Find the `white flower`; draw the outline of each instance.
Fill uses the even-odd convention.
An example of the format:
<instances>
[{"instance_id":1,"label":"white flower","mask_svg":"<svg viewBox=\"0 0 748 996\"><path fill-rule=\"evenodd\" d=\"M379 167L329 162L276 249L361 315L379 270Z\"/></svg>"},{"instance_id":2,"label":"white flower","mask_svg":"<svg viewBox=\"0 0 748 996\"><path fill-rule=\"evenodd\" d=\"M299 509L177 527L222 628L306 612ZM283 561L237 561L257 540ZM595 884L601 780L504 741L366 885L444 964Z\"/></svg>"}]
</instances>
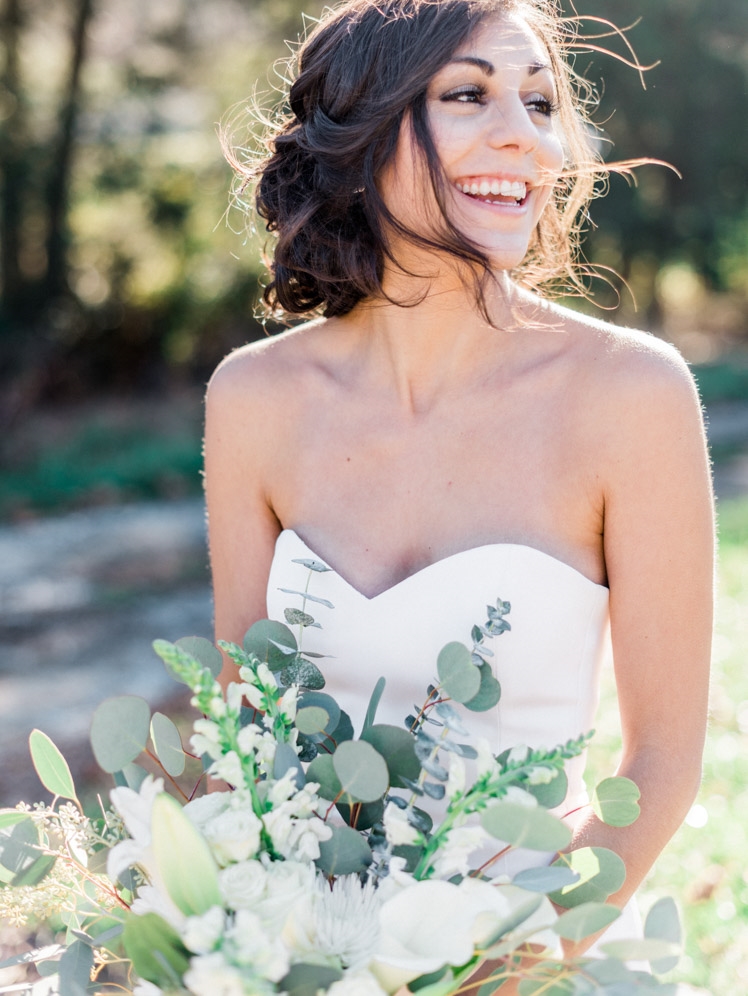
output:
<instances>
[{"instance_id":1,"label":"white flower","mask_svg":"<svg viewBox=\"0 0 748 996\"><path fill-rule=\"evenodd\" d=\"M534 786L548 784L554 780L557 774L552 768L545 766L538 766L531 769L527 778L528 784Z\"/></svg>"},{"instance_id":2,"label":"white flower","mask_svg":"<svg viewBox=\"0 0 748 996\"><path fill-rule=\"evenodd\" d=\"M230 683L226 690L226 703L228 711L235 715L239 713L241 709L243 696L243 686L236 683Z\"/></svg>"},{"instance_id":3,"label":"white flower","mask_svg":"<svg viewBox=\"0 0 748 996\"><path fill-rule=\"evenodd\" d=\"M298 686L292 684L284 693L279 703L280 711L285 720L292 723L295 719L297 710L298 690Z\"/></svg>"},{"instance_id":4,"label":"white flower","mask_svg":"<svg viewBox=\"0 0 748 996\"><path fill-rule=\"evenodd\" d=\"M185 916L167 894L156 886L147 884L139 887L137 895L132 904L131 911L136 915L144 915L148 913L156 913L179 932L185 920Z\"/></svg>"},{"instance_id":5,"label":"white flower","mask_svg":"<svg viewBox=\"0 0 748 996\"><path fill-rule=\"evenodd\" d=\"M275 679L267 664L263 662L258 665L256 674L259 684L266 689L273 689L277 687Z\"/></svg>"},{"instance_id":6,"label":"white flower","mask_svg":"<svg viewBox=\"0 0 748 996\"><path fill-rule=\"evenodd\" d=\"M474 954L473 923L482 908L472 897L460 891L457 885L441 881L427 880L417 882L385 902L380 908L380 941L369 968L387 993L392 993L421 974L433 972L445 965L459 966L465 964Z\"/></svg>"},{"instance_id":7,"label":"white flower","mask_svg":"<svg viewBox=\"0 0 748 996\"><path fill-rule=\"evenodd\" d=\"M509 753L506 761L507 765L512 764L522 764L526 761L529 754L529 747L521 744L512 748Z\"/></svg>"},{"instance_id":8,"label":"white flower","mask_svg":"<svg viewBox=\"0 0 748 996\"><path fill-rule=\"evenodd\" d=\"M371 973L364 971L358 971L345 974L343 979L333 983L327 991L327 996L384 996L385 992Z\"/></svg>"},{"instance_id":9,"label":"white flower","mask_svg":"<svg viewBox=\"0 0 748 996\"><path fill-rule=\"evenodd\" d=\"M267 799L274 808L263 815L262 820L277 852L287 859L315 861L319 856L319 843L332 837L332 829L316 816L320 803L314 782L297 791L293 771L288 771L279 781L266 783Z\"/></svg>"},{"instance_id":10,"label":"white flower","mask_svg":"<svg viewBox=\"0 0 748 996\"><path fill-rule=\"evenodd\" d=\"M477 849L493 839L480 825L458 826L448 832L433 861L434 874L439 878L447 879L456 874L467 875L470 870L470 856Z\"/></svg>"},{"instance_id":11,"label":"white flower","mask_svg":"<svg viewBox=\"0 0 748 996\"><path fill-rule=\"evenodd\" d=\"M183 808L183 812L197 829L202 831L206 824L230 806L235 793L224 791L222 792L212 792L196 798L187 803Z\"/></svg>"},{"instance_id":12,"label":"white flower","mask_svg":"<svg viewBox=\"0 0 748 996\"><path fill-rule=\"evenodd\" d=\"M331 890L327 881L318 882L318 899L313 914L315 925L315 947L320 954L333 956L338 954L344 967L354 969L363 968L367 965L376 949L379 938L379 911L381 900L373 884L369 881L362 885L357 875L348 875L337 878Z\"/></svg>"},{"instance_id":13,"label":"white flower","mask_svg":"<svg viewBox=\"0 0 748 996\"><path fill-rule=\"evenodd\" d=\"M162 990L147 980L139 980L135 985L132 991L132 996L162 996Z\"/></svg>"},{"instance_id":14,"label":"white flower","mask_svg":"<svg viewBox=\"0 0 748 996\"><path fill-rule=\"evenodd\" d=\"M220 757L222 752L220 745L220 731L217 724L207 719L202 718L196 720L193 725L193 732L190 741L193 750L196 754L201 756L206 754L213 759Z\"/></svg>"},{"instance_id":15,"label":"white flower","mask_svg":"<svg viewBox=\"0 0 748 996\"><path fill-rule=\"evenodd\" d=\"M239 732L237 739L239 749L243 756L254 756L255 760L258 765L267 767L272 764L275 756L276 746L275 738L255 723L243 727Z\"/></svg>"},{"instance_id":16,"label":"white flower","mask_svg":"<svg viewBox=\"0 0 748 996\"><path fill-rule=\"evenodd\" d=\"M202 832L219 864L224 866L232 862L244 861L256 854L260 846L261 821L247 804L240 807L224 810L204 824Z\"/></svg>"},{"instance_id":17,"label":"white flower","mask_svg":"<svg viewBox=\"0 0 748 996\"><path fill-rule=\"evenodd\" d=\"M189 991L197 996L246 996L248 991L245 987L244 978L241 972L236 968L228 964L220 951L209 954L191 958L190 967L184 975L184 984ZM253 989L249 992L256 992L261 990Z\"/></svg>"},{"instance_id":18,"label":"white flower","mask_svg":"<svg viewBox=\"0 0 748 996\"><path fill-rule=\"evenodd\" d=\"M480 778L495 771L497 766L495 757L486 738L478 738L475 742L475 748L477 752L476 767L477 777Z\"/></svg>"},{"instance_id":19,"label":"white flower","mask_svg":"<svg viewBox=\"0 0 748 996\"><path fill-rule=\"evenodd\" d=\"M181 936L186 947L191 951L197 954L207 954L213 950L223 935L225 923L225 912L220 906L213 906L204 915L188 917L182 927Z\"/></svg>"},{"instance_id":20,"label":"white flower","mask_svg":"<svg viewBox=\"0 0 748 996\"><path fill-rule=\"evenodd\" d=\"M233 909L252 908L259 900L263 896L268 877L267 872L260 862L252 860L231 864L219 871L218 877L221 894L226 905Z\"/></svg>"},{"instance_id":21,"label":"white flower","mask_svg":"<svg viewBox=\"0 0 748 996\"><path fill-rule=\"evenodd\" d=\"M267 707L266 698L264 692L254 684L246 683L242 687L244 696L251 707L260 712L264 712Z\"/></svg>"},{"instance_id":22,"label":"white flower","mask_svg":"<svg viewBox=\"0 0 748 996\"><path fill-rule=\"evenodd\" d=\"M268 868L268 877L265 894L253 907L253 911L259 916L268 932L273 936L279 935L282 931L287 918L292 908L315 889L315 879L316 873L313 865L291 861L271 862Z\"/></svg>"},{"instance_id":23,"label":"white flower","mask_svg":"<svg viewBox=\"0 0 748 996\"><path fill-rule=\"evenodd\" d=\"M421 835L413 826L408 823L406 812L398 807L395 803L389 801L384 812L383 821L387 842L392 846L409 845L418 843L421 839Z\"/></svg>"},{"instance_id":24,"label":"white flower","mask_svg":"<svg viewBox=\"0 0 748 996\"><path fill-rule=\"evenodd\" d=\"M155 860L151 845L151 814L155 799L163 790L163 780L147 775L137 792L128 787L122 786L111 790L110 796L113 806L122 818L131 839L120 842L109 851L107 862L107 875L115 881L123 871L135 865L140 865L148 874L154 870Z\"/></svg>"},{"instance_id":25,"label":"white flower","mask_svg":"<svg viewBox=\"0 0 748 996\"><path fill-rule=\"evenodd\" d=\"M227 705L223 697L216 694L211 700L208 707L210 716L216 720L224 718L227 713ZM198 704L193 702L196 706Z\"/></svg>"},{"instance_id":26,"label":"white flower","mask_svg":"<svg viewBox=\"0 0 748 996\"><path fill-rule=\"evenodd\" d=\"M240 910L236 915L234 923L226 933L224 945L238 964L248 966L252 973L276 983L286 975L290 967L289 954L279 938L272 937L264 930L260 920L256 914L247 910Z\"/></svg>"},{"instance_id":27,"label":"white flower","mask_svg":"<svg viewBox=\"0 0 748 996\"><path fill-rule=\"evenodd\" d=\"M473 938L478 945L488 940L502 921L533 899L536 895L511 884L496 884L472 878L466 878L456 887L478 907L482 907L482 912L475 920L473 926ZM513 940L519 945L529 938L533 944L541 944L551 957L562 957L562 951L559 936L551 929L558 917L548 897L543 897L538 909L513 930L502 936L502 939Z\"/></svg>"},{"instance_id":28,"label":"white flower","mask_svg":"<svg viewBox=\"0 0 748 996\"><path fill-rule=\"evenodd\" d=\"M538 804L537 800L534 796L518 786L508 786L505 796L500 800L522 806L526 808L537 808Z\"/></svg>"},{"instance_id":29,"label":"white flower","mask_svg":"<svg viewBox=\"0 0 748 996\"><path fill-rule=\"evenodd\" d=\"M449 799L454 799L456 795L464 792L466 781L466 769L463 760L456 754L449 754L449 764L448 777L446 785L446 794Z\"/></svg>"},{"instance_id":30,"label":"white flower","mask_svg":"<svg viewBox=\"0 0 748 996\"><path fill-rule=\"evenodd\" d=\"M241 760L236 751L230 750L222 756L214 760L209 770L210 774L217 778L221 779L230 785L235 786L241 786L244 781L244 775Z\"/></svg>"}]
</instances>

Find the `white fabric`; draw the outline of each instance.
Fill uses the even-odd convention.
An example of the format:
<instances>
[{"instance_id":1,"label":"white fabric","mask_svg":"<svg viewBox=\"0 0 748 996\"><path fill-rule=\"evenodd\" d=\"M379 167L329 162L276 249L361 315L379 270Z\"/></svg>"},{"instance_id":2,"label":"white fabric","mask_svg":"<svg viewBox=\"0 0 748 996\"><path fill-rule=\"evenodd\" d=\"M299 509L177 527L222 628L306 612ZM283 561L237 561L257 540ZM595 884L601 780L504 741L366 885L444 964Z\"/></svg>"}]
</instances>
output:
<instances>
[{"instance_id":1,"label":"white fabric","mask_svg":"<svg viewBox=\"0 0 748 996\"><path fill-rule=\"evenodd\" d=\"M360 733L371 692L380 675L387 681L375 721L401 726L406 716L425 702L428 684L436 682L436 659L447 642L460 641L471 647L471 627L487 622L487 607L500 599L511 603L510 631L486 641L495 656L489 659L503 692L497 708L480 714L463 710L472 738L486 737L494 754L519 744L552 747L593 729L601 666L610 653L608 589L591 581L569 565L533 547L515 544L491 544L460 552L430 565L374 597L368 599L334 570L315 574L293 560L308 558L326 563L322 552L312 550L294 530L284 530L278 537L267 589L268 618L283 621L286 607L301 608L302 599L279 589L305 590L332 603L333 609L308 600L305 608L323 627L304 629L302 649L330 656L317 662L326 679L326 688L351 718L356 736ZM569 792L562 811L574 810L588 800L583 780L584 756L567 763ZM493 874L516 872L521 867L546 862L546 855L526 851L493 868ZM605 935L629 936L638 933L627 914Z\"/></svg>"}]
</instances>

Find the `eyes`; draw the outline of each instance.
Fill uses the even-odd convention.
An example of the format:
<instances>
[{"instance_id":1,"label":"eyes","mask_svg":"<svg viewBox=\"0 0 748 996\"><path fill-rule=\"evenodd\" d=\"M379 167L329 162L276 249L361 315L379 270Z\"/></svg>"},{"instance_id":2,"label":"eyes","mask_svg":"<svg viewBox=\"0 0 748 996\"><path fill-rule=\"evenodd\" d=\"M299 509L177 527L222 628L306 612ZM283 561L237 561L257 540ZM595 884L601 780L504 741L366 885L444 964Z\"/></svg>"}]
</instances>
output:
<instances>
[{"instance_id":1,"label":"eyes","mask_svg":"<svg viewBox=\"0 0 748 996\"><path fill-rule=\"evenodd\" d=\"M488 102L488 87L478 84L467 84L450 90L439 97L439 101L443 103L470 104L482 106ZM558 111L558 106L554 99L535 91L522 99L529 112L537 113L544 117L550 117Z\"/></svg>"}]
</instances>

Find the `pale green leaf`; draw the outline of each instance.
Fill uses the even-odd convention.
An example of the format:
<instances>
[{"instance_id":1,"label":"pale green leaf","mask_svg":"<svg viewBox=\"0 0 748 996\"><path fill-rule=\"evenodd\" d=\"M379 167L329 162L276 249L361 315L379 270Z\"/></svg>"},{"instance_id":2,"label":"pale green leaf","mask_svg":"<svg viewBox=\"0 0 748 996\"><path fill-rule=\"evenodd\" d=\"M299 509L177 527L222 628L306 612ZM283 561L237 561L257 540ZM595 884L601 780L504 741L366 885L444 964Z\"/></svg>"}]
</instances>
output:
<instances>
[{"instance_id":1,"label":"pale green leaf","mask_svg":"<svg viewBox=\"0 0 748 996\"><path fill-rule=\"evenodd\" d=\"M485 663L478 665L480 680L479 689L473 697L464 703L467 709L477 712L486 711L495 707L501 698L501 687L499 681L495 678L490 664Z\"/></svg>"},{"instance_id":2,"label":"pale green leaf","mask_svg":"<svg viewBox=\"0 0 748 996\"><path fill-rule=\"evenodd\" d=\"M181 806L173 797L162 792L154 801L152 812L152 843L157 869L166 889L176 906L187 915L202 915L212 906L223 904L219 888L216 863L206 841L184 813Z\"/></svg>"},{"instance_id":3,"label":"pale green leaf","mask_svg":"<svg viewBox=\"0 0 748 996\"><path fill-rule=\"evenodd\" d=\"M318 707L326 712L329 718L326 724L323 728L324 733L328 735L332 734L339 724L341 716L341 711L339 706L333 697L326 693L312 690L313 691L305 691L299 696L298 703L298 710L311 706Z\"/></svg>"},{"instance_id":4,"label":"pale green leaf","mask_svg":"<svg viewBox=\"0 0 748 996\"><path fill-rule=\"evenodd\" d=\"M219 649L209 640L203 637L196 636L182 637L176 641L176 646L196 659L202 666L210 671L213 677L217 678L223 667L223 658Z\"/></svg>"},{"instance_id":5,"label":"pale green leaf","mask_svg":"<svg viewBox=\"0 0 748 996\"><path fill-rule=\"evenodd\" d=\"M321 797L330 801L336 799L341 795L342 789L341 783L336 773L333 763L333 755L325 754L318 754L307 767L306 778L307 783L313 782L319 785L318 793Z\"/></svg>"},{"instance_id":6,"label":"pale green leaf","mask_svg":"<svg viewBox=\"0 0 748 996\"><path fill-rule=\"evenodd\" d=\"M355 801L372 802L382 797L389 787L389 774L385 760L371 745L363 741L346 741L340 745L332 756L333 766L343 789L348 796Z\"/></svg>"},{"instance_id":7,"label":"pale green leaf","mask_svg":"<svg viewBox=\"0 0 748 996\"><path fill-rule=\"evenodd\" d=\"M574 979L567 976L556 979L525 979L520 982L518 988L519 996L577 996L578 992Z\"/></svg>"},{"instance_id":8,"label":"pale green leaf","mask_svg":"<svg viewBox=\"0 0 748 996\"><path fill-rule=\"evenodd\" d=\"M320 990L325 991L335 982L343 978L342 970L325 965L298 963L293 965L288 973L278 984L278 989L290 996L316 996Z\"/></svg>"},{"instance_id":9,"label":"pale green leaf","mask_svg":"<svg viewBox=\"0 0 748 996\"><path fill-rule=\"evenodd\" d=\"M257 621L246 633L243 640L243 648L246 653L254 655L260 661L265 663L274 671L280 670L287 666L295 657L298 648L296 638L289 628L282 623L265 619Z\"/></svg>"},{"instance_id":10,"label":"pale green leaf","mask_svg":"<svg viewBox=\"0 0 748 996\"><path fill-rule=\"evenodd\" d=\"M437 671L440 683L447 695L456 701L466 703L477 696L481 683L481 674L478 668L472 662L470 652L466 646L458 642L450 642L440 651L437 661Z\"/></svg>"},{"instance_id":11,"label":"pale green leaf","mask_svg":"<svg viewBox=\"0 0 748 996\"><path fill-rule=\"evenodd\" d=\"M377 682L372 692L368 705L363 725L362 734L374 724L377 709L385 687L386 682L384 677L380 677Z\"/></svg>"},{"instance_id":12,"label":"pale green leaf","mask_svg":"<svg viewBox=\"0 0 748 996\"><path fill-rule=\"evenodd\" d=\"M178 729L171 719L160 712L156 712L152 715L150 730L155 752L165 771L172 777L177 777L182 774L185 768L186 759Z\"/></svg>"},{"instance_id":13,"label":"pale green leaf","mask_svg":"<svg viewBox=\"0 0 748 996\"><path fill-rule=\"evenodd\" d=\"M40 780L46 789L55 796L77 801L73 779L68 765L64 757L50 738L40 730L34 728L29 737L29 744L32 761Z\"/></svg>"},{"instance_id":14,"label":"pale green leaf","mask_svg":"<svg viewBox=\"0 0 748 996\"><path fill-rule=\"evenodd\" d=\"M93 715L90 738L95 758L100 767L107 772L112 773L122 769L139 755L146 745L149 733L150 717L150 707L144 699L134 696L126 695L104 700L97 708Z\"/></svg>"},{"instance_id":15,"label":"pale green leaf","mask_svg":"<svg viewBox=\"0 0 748 996\"><path fill-rule=\"evenodd\" d=\"M330 721L330 716L326 710L319 706L311 705L299 708L296 715L295 725L300 732L307 735L311 735L324 732Z\"/></svg>"},{"instance_id":16,"label":"pale green leaf","mask_svg":"<svg viewBox=\"0 0 748 996\"><path fill-rule=\"evenodd\" d=\"M651 907L645 921L644 934L646 938L664 940L680 946L682 939L682 930L677 905L671 897L663 897ZM670 958L656 959L651 966L653 971L660 974L670 971L677 965L679 958L675 955Z\"/></svg>"},{"instance_id":17,"label":"pale green leaf","mask_svg":"<svg viewBox=\"0 0 748 996\"><path fill-rule=\"evenodd\" d=\"M516 874L512 880L512 884L531 892L548 893L560 889L577 881L578 877L572 870L566 867L548 866L540 866L526 869Z\"/></svg>"},{"instance_id":18,"label":"pale green leaf","mask_svg":"<svg viewBox=\"0 0 748 996\"><path fill-rule=\"evenodd\" d=\"M334 605L328 600L318 596L313 595L307 592L284 588L277 589L286 594L296 595L301 597L305 600L320 604L328 608L333 609Z\"/></svg>"},{"instance_id":19,"label":"pale green leaf","mask_svg":"<svg viewBox=\"0 0 748 996\"><path fill-rule=\"evenodd\" d=\"M351 874L357 874L365 870L372 861L371 850L362 835L356 830L348 826L334 826L332 830L332 836L329 840L320 842L320 855L316 862L317 867L329 877Z\"/></svg>"},{"instance_id":20,"label":"pale green leaf","mask_svg":"<svg viewBox=\"0 0 748 996\"><path fill-rule=\"evenodd\" d=\"M389 773L391 787L406 787L402 779L417 780L420 774L420 763L415 752L415 737L403 728L385 724L374 724L363 731L360 739L370 744L384 757Z\"/></svg>"},{"instance_id":21,"label":"pale green leaf","mask_svg":"<svg viewBox=\"0 0 748 996\"><path fill-rule=\"evenodd\" d=\"M548 896L553 902L565 908L574 907L586 902L604 902L609 896L618 891L625 881L625 866L621 858L614 852L608 849L599 847L584 847L560 856L554 865L560 867L569 866L580 876L578 882L553 893Z\"/></svg>"},{"instance_id":22,"label":"pale green leaf","mask_svg":"<svg viewBox=\"0 0 748 996\"><path fill-rule=\"evenodd\" d=\"M623 827L630 825L637 819L640 813L640 808L638 804L640 793L638 786L628 778L616 776L604 780L598 784L594 792L591 802L593 810L602 821L610 826Z\"/></svg>"},{"instance_id":23,"label":"pale green leaf","mask_svg":"<svg viewBox=\"0 0 748 996\"><path fill-rule=\"evenodd\" d=\"M184 973L189 967L189 954L176 931L159 916L153 913L148 913L138 916L130 914L125 921L123 933L123 943L127 956L132 962L135 973L141 978L167 990L180 988L179 983Z\"/></svg>"},{"instance_id":24,"label":"pale green leaf","mask_svg":"<svg viewBox=\"0 0 748 996\"><path fill-rule=\"evenodd\" d=\"M540 807L529 807L516 803L501 801L490 806L481 816L481 825L495 838L518 847L543 851L560 851L571 842L571 831L563 822Z\"/></svg>"},{"instance_id":25,"label":"pale green leaf","mask_svg":"<svg viewBox=\"0 0 748 996\"><path fill-rule=\"evenodd\" d=\"M646 961L654 962L662 960L678 960L681 952L680 945L669 941L652 938L634 938L608 942L600 945L600 950L609 957L625 960Z\"/></svg>"},{"instance_id":26,"label":"pale green leaf","mask_svg":"<svg viewBox=\"0 0 748 996\"><path fill-rule=\"evenodd\" d=\"M24 821L29 820L28 814L14 809L7 809L3 810L0 810L0 830L13 826Z\"/></svg>"},{"instance_id":27,"label":"pale green leaf","mask_svg":"<svg viewBox=\"0 0 748 996\"><path fill-rule=\"evenodd\" d=\"M553 926L553 930L563 939L578 942L594 934L608 926L620 917L620 910L609 904L594 902L588 902L580 905L562 914Z\"/></svg>"},{"instance_id":28,"label":"pale green leaf","mask_svg":"<svg viewBox=\"0 0 748 996\"><path fill-rule=\"evenodd\" d=\"M94 953L90 946L76 939L66 950L59 962L59 996L86 996L91 978L91 971L93 967Z\"/></svg>"}]
</instances>

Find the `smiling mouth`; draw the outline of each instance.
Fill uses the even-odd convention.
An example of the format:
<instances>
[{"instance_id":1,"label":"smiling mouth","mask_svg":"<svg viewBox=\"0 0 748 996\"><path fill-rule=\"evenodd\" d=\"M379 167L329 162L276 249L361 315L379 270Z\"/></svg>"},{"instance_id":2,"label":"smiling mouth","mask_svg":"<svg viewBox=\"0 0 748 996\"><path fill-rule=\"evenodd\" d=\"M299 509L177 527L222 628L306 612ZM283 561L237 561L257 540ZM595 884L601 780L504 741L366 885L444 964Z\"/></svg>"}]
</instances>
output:
<instances>
[{"instance_id":1,"label":"smiling mouth","mask_svg":"<svg viewBox=\"0 0 748 996\"><path fill-rule=\"evenodd\" d=\"M494 205L522 205L527 198L528 194L527 184L521 181L514 181L494 179L490 180L485 180L463 183L457 182L455 185L458 190L469 197Z\"/></svg>"}]
</instances>

